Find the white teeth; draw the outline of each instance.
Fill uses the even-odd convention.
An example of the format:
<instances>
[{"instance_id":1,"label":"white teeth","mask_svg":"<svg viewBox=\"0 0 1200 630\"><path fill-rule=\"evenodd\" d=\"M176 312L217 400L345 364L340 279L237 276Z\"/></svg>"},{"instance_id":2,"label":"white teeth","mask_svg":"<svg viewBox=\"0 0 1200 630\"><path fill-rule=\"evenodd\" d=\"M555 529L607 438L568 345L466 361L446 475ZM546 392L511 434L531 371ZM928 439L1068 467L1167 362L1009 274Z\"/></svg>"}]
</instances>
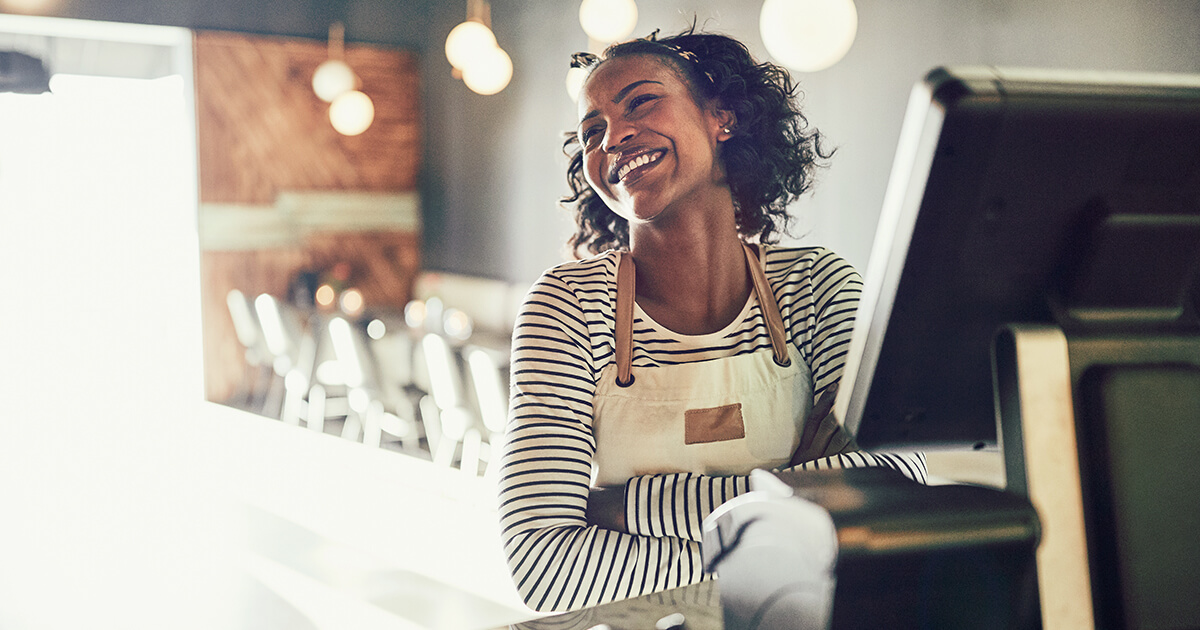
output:
<instances>
[{"instance_id":1,"label":"white teeth","mask_svg":"<svg viewBox=\"0 0 1200 630\"><path fill-rule=\"evenodd\" d=\"M658 152L650 154L644 154L627 163L618 170L618 179L622 179L633 169L657 160L662 154Z\"/></svg>"}]
</instances>

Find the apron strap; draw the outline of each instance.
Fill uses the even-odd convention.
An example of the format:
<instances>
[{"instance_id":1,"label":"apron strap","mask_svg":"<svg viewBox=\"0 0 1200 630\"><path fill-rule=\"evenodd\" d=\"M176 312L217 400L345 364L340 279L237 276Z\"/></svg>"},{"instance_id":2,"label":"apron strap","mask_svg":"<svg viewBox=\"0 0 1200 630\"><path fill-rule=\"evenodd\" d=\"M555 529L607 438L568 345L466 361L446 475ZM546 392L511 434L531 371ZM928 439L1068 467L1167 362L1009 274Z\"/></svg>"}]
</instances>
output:
<instances>
[{"instance_id":1,"label":"apron strap","mask_svg":"<svg viewBox=\"0 0 1200 630\"><path fill-rule=\"evenodd\" d=\"M635 270L632 258L628 252L619 252L617 266L617 298L615 320L615 357L618 371L616 384L621 387L629 387L634 381L631 373L633 316L635 297Z\"/></svg>"},{"instance_id":2,"label":"apron strap","mask_svg":"<svg viewBox=\"0 0 1200 630\"><path fill-rule=\"evenodd\" d=\"M633 314L636 291L634 262L628 252L619 252L617 266L617 298L615 320L615 360L617 364L617 386L630 387L634 379L631 373ZM745 254L755 293L762 310L772 345L774 363L784 367L790 366L791 360L788 353L785 329L778 303L765 275L765 266L755 249L749 245L743 244Z\"/></svg>"},{"instance_id":3,"label":"apron strap","mask_svg":"<svg viewBox=\"0 0 1200 630\"><path fill-rule=\"evenodd\" d=\"M763 313L772 345L775 363L783 367L789 367L791 362L788 352L785 328L777 301L766 277L765 270L765 262L761 261L756 249L747 244L742 243L758 300Z\"/></svg>"}]
</instances>

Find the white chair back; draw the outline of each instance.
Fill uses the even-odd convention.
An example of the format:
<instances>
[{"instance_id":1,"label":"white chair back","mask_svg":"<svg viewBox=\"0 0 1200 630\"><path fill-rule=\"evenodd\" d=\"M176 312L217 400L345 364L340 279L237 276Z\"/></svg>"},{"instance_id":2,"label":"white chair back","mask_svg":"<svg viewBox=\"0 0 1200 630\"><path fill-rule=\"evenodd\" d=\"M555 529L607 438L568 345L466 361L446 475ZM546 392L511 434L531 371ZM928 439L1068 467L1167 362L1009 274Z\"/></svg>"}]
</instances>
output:
<instances>
[{"instance_id":1,"label":"white chair back","mask_svg":"<svg viewBox=\"0 0 1200 630\"><path fill-rule=\"evenodd\" d=\"M233 289L226 295L226 302L234 328L236 337L245 350L247 362L256 366L265 360L265 347L259 323L255 314L251 308L249 300L244 293L237 289Z\"/></svg>"},{"instance_id":2,"label":"white chair back","mask_svg":"<svg viewBox=\"0 0 1200 630\"><path fill-rule=\"evenodd\" d=\"M489 352L479 348L474 348L467 352L467 361L482 421L491 433L498 434L503 432L507 421L508 407L507 385L500 367Z\"/></svg>"}]
</instances>

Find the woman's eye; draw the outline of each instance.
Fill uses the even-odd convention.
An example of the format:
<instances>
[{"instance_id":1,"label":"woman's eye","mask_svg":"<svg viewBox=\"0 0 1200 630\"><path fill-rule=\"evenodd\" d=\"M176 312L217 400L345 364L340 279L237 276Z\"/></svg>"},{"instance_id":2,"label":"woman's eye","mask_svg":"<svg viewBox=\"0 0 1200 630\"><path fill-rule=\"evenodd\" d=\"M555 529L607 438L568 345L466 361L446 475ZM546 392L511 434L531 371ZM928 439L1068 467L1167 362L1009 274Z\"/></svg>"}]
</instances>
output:
<instances>
[{"instance_id":1,"label":"woman's eye","mask_svg":"<svg viewBox=\"0 0 1200 630\"><path fill-rule=\"evenodd\" d=\"M581 142L585 145L594 137L599 133L598 127L592 127L583 131L581 137Z\"/></svg>"},{"instance_id":2,"label":"woman's eye","mask_svg":"<svg viewBox=\"0 0 1200 630\"><path fill-rule=\"evenodd\" d=\"M650 94L643 94L634 97L629 102L629 109L631 110L635 109L641 105L656 99L657 96Z\"/></svg>"}]
</instances>

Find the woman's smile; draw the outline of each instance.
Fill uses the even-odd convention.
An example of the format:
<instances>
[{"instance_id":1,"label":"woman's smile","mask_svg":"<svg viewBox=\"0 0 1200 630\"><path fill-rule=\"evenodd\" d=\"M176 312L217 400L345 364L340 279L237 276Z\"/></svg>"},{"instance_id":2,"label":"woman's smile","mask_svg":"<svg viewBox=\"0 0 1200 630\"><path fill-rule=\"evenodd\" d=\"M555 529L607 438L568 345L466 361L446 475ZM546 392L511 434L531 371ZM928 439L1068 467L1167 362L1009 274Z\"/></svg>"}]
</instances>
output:
<instances>
[{"instance_id":1,"label":"woman's smile","mask_svg":"<svg viewBox=\"0 0 1200 630\"><path fill-rule=\"evenodd\" d=\"M608 178L609 184L628 184L638 179L662 157L666 154L666 150L655 150L651 151L638 151L633 155L620 159L615 162Z\"/></svg>"}]
</instances>

